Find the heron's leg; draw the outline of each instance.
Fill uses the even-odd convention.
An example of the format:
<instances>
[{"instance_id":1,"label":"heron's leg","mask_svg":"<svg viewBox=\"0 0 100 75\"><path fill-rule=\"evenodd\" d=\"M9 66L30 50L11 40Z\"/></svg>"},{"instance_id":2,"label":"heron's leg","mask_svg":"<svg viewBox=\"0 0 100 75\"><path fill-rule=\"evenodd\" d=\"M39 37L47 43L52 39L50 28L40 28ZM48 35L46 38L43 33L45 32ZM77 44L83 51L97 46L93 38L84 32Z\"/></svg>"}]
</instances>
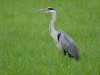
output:
<instances>
[{"instance_id":1,"label":"heron's leg","mask_svg":"<svg viewBox=\"0 0 100 75\"><path fill-rule=\"evenodd\" d=\"M66 51L64 50L63 49L63 54L66 55Z\"/></svg>"},{"instance_id":2,"label":"heron's leg","mask_svg":"<svg viewBox=\"0 0 100 75\"><path fill-rule=\"evenodd\" d=\"M72 56L72 55L68 53L69 57L73 58L75 56Z\"/></svg>"}]
</instances>

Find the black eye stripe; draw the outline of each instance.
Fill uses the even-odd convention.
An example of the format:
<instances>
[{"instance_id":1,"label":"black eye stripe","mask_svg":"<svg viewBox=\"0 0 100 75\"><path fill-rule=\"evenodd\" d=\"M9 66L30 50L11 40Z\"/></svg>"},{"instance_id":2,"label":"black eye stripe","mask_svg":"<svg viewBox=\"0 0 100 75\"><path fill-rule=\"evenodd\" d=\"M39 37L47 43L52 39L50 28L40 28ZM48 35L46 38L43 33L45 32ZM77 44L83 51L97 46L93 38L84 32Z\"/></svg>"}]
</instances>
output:
<instances>
[{"instance_id":1,"label":"black eye stripe","mask_svg":"<svg viewBox=\"0 0 100 75\"><path fill-rule=\"evenodd\" d=\"M56 10L53 8L47 8L50 10Z\"/></svg>"}]
</instances>

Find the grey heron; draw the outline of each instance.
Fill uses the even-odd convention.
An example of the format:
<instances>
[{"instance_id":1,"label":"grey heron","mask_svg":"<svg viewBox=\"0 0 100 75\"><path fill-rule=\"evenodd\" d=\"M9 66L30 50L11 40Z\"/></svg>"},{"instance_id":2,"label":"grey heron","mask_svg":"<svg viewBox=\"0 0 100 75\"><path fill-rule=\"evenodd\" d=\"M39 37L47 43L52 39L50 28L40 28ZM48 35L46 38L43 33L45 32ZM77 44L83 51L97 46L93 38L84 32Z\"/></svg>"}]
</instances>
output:
<instances>
[{"instance_id":1,"label":"grey heron","mask_svg":"<svg viewBox=\"0 0 100 75\"><path fill-rule=\"evenodd\" d=\"M70 37L69 35L64 32L60 30L56 31L54 27L54 22L56 21L56 17L57 17L55 9L51 7L48 7L48 8L37 10L42 12L51 13L52 15L52 20L50 22L49 31L50 29L50 34L56 45L60 51L63 55L67 55L67 53L69 57L76 58L77 61L79 58L79 54L78 49L74 42Z\"/></svg>"}]
</instances>

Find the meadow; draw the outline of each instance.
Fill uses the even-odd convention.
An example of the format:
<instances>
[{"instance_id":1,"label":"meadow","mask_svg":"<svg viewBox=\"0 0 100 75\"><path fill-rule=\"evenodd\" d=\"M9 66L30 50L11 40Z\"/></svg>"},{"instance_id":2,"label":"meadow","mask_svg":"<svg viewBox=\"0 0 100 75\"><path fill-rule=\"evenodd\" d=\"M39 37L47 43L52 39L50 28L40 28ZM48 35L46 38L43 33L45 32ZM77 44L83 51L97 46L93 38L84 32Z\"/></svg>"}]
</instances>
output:
<instances>
[{"instance_id":1,"label":"meadow","mask_svg":"<svg viewBox=\"0 0 100 75\"><path fill-rule=\"evenodd\" d=\"M100 0L50 0L0 0L0 75L100 75ZM53 7L56 9L57 13L57 20L55 24L55 29L58 30L62 30L66 32L75 42L78 48L80 55L80 60L78 61L74 60L76 59L71 59L67 56L63 56L58 50L55 45L49 33L49 25L51 18L51 14L48 14L35 11L42 8L46 8L47 7Z\"/></svg>"}]
</instances>

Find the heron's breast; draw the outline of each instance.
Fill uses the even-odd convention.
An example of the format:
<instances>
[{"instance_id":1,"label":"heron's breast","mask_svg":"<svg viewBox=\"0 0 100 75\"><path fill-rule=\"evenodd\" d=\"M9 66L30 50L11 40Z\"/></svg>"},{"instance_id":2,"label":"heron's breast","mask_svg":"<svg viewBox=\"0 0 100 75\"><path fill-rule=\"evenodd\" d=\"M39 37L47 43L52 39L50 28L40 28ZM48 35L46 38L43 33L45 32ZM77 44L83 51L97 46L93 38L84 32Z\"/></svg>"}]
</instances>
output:
<instances>
[{"instance_id":1,"label":"heron's breast","mask_svg":"<svg viewBox=\"0 0 100 75\"><path fill-rule=\"evenodd\" d=\"M58 42L57 37L57 32L51 32L50 34L52 38L55 42Z\"/></svg>"},{"instance_id":2,"label":"heron's breast","mask_svg":"<svg viewBox=\"0 0 100 75\"><path fill-rule=\"evenodd\" d=\"M57 46L59 50L62 50L62 45L60 43L56 43L56 47Z\"/></svg>"},{"instance_id":3,"label":"heron's breast","mask_svg":"<svg viewBox=\"0 0 100 75\"><path fill-rule=\"evenodd\" d=\"M59 42L57 38L58 33L57 35L57 33L53 34L55 33L51 33L51 36L54 41L54 42L61 53L62 51L63 53L62 46Z\"/></svg>"}]
</instances>

